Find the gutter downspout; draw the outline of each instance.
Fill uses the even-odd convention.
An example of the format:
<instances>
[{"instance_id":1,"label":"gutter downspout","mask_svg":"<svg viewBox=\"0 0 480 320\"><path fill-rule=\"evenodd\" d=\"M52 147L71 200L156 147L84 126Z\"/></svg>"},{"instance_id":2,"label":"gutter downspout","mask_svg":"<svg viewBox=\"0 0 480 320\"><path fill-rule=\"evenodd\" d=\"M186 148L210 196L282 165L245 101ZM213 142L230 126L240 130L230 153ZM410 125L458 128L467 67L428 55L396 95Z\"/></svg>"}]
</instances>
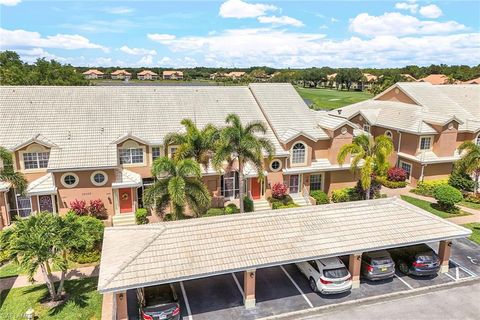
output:
<instances>
[{"instance_id":1,"label":"gutter downspout","mask_svg":"<svg viewBox=\"0 0 480 320\"><path fill-rule=\"evenodd\" d=\"M396 159L396 165L398 168L399 164L399 158L398 153L400 152L401 148L402 133L398 130L397 131L398 135L399 133L398 143Z\"/></svg>"}]
</instances>

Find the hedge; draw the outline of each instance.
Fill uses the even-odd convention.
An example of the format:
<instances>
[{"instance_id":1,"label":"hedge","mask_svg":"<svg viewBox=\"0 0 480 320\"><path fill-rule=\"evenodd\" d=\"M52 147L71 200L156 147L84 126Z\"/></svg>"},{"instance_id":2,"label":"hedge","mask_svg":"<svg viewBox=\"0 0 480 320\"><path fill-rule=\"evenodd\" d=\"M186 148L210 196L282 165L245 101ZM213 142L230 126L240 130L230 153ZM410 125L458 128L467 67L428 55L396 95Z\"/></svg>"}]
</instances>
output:
<instances>
[{"instance_id":1,"label":"hedge","mask_svg":"<svg viewBox=\"0 0 480 320\"><path fill-rule=\"evenodd\" d=\"M438 186L447 185L448 185L448 180L446 179L438 179L440 180L419 181L416 188L411 190L411 192L415 193L420 195L433 197L434 195L434 191Z\"/></svg>"},{"instance_id":2,"label":"hedge","mask_svg":"<svg viewBox=\"0 0 480 320\"><path fill-rule=\"evenodd\" d=\"M240 211L238 207L233 203L228 204L225 208L224 212L226 213L224 214L232 214L239 213Z\"/></svg>"},{"instance_id":3,"label":"hedge","mask_svg":"<svg viewBox=\"0 0 480 320\"><path fill-rule=\"evenodd\" d=\"M223 208L211 208L207 210L207 212L202 216L206 217L213 216L225 215L223 214L225 213Z\"/></svg>"},{"instance_id":4,"label":"hedge","mask_svg":"<svg viewBox=\"0 0 480 320\"><path fill-rule=\"evenodd\" d=\"M273 210L278 209L291 208L298 207L300 206L294 203L292 198L288 195L285 195L282 199L272 198L268 198L268 200L271 204L271 206Z\"/></svg>"},{"instance_id":5,"label":"hedge","mask_svg":"<svg viewBox=\"0 0 480 320\"><path fill-rule=\"evenodd\" d=\"M315 199L317 205L322 204L326 204L330 202L328 196L325 192L318 190L316 191L312 191L310 192L310 196Z\"/></svg>"},{"instance_id":6,"label":"hedge","mask_svg":"<svg viewBox=\"0 0 480 320\"><path fill-rule=\"evenodd\" d=\"M135 213L135 216L136 224L140 225L143 224L148 224L148 222L149 222L147 217L148 213L147 209L143 208L138 208Z\"/></svg>"},{"instance_id":7,"label":"hedge","mask_svg":"<svg viewBox=\"0 0 480 320\"><path fill-rule=\"evenodd\" d=\"M358 192L356 187L348 187L346 188L334 190L332 192L332 202L336 203L343 202L355 201L362 200L362 197Z\"/></svg>"},{"instance_id":8,"label":"hedge","mask_svg":"<svg viewBox=\"0 0 480 320\"><path fill-rule=\"evenodd\" d=\"M253 212L254 210L254 204L253 200L246 196L244 198L244 211L247 212Z\"/></svg>"},{"instance_id":9,"label":"hedge","mask_svg":"<svg viewBox=\"0 0 480 320\"><path fill-rule=\"evenodd\" d=\"M455 204L463 200L463 196L461 192L455 188L449 185L441 185L436 187L434 191L434 196L438 203L438 204L444 211L452 213L458 211L458 208L455 207Z\"/></svg>"},{"instance_id":10,"label":"hedge","mask_svg":"<svg viewBox=\"0 0 480 320\"><path fill-rule=\"evenodd\" d=\"M385 177L378 176L375 178L377 182L381 184L381 185L391 189L402 188L406 187L407 183L406 181L391 181L389 180Z\"/></svg>"}]
</instances>

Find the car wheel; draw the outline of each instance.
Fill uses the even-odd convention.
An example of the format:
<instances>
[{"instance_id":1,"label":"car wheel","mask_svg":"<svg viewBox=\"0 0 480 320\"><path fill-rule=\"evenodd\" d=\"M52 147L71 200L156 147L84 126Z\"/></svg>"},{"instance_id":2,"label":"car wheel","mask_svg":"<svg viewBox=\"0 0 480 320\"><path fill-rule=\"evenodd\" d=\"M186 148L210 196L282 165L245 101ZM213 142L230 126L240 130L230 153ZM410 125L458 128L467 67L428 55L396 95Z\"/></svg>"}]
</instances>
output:
<instances>
[{"instance_id":1,"label":"car wheel","mask_svg":"<svg viewBox=\"0 0 480 320\"><path fill-rule=\"evenodd\" d=\"M316 283L314 279L312 278L309 279L309 284L313 292L317 292L318 291Z\"/></svg>"},{"instance_id":2,"label":"car wheel","mask_svg":"<svg viewBox=\"0 0 480 320\"><path fill-rule=\"evenodd\" d=\"M409 271L409 269L406 263L404 262L400 262L399 265L399 270L403 273L407 275L408 275Z\"/></svg>"}]
</instances>

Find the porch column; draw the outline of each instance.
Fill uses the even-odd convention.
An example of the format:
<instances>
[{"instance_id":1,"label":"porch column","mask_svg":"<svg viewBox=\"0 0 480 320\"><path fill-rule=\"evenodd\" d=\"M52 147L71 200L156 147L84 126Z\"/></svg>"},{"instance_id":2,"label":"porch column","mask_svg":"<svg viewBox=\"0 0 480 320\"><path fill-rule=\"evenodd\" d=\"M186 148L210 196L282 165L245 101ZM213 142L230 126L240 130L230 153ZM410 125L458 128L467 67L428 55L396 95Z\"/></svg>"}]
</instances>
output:
<instances>
[{"instance_id":1,"label":"porch column","mask_svg":"<svg viewBox=\"0 0 480 320\"><path fill-rule=\"evenodd\" d=\"M246 270L244 273L244 304L246 309L250 309L255 307L256 300L255 297L255 285L256 271L257 270L254 269L250 270Z\"/></svg>"},{"instance_id":2,"label":"porch column","mask_svg":"<svg viewBox=\"0 0 480 320\"><path fill-rule=\"evenodd\" d=\"M354 253L356 254L351 254L349 257L349 271L351 275L352 279L352 288L359 288L360 286L360 280L361 260L361 253Z\"/></svg>"},{"instance_id":3,"label":"porch column","mask_svg":"<svg viewBox=\"0 0 480 320\"><path fill-rule=\"evenodd\" d=\"M119 200L120 202L119 194L119 190L117 189L113 189L114 207L114 213L115 215L119 215L120 213L120 205Z\"/></svg>"},{"instance_id":4,"label":"porch column","mask_svg":"<svg viewBox=\"0 0 480 320\"><path fill-rule=\"evenodd\" d=\"M114 294L112 293L105 293L104 295L103 293L102 305L102 309L101 320L114 320L115 313L116 310L114 310L115 306L114 301Z\"/></svg>"},{"instance_id":5,"label":"porch column","mask_svg":"<svg viewBox=\"0 0 480 320\"><path fill-rule=\"evenodd\" d=\"M122 292L115 293L116 314L116 320L128 320L127 302L127 298L126 291L122 291Z\"/></svg>"},{"instance_id":6,"label":"porch column","mask_svg":"<svg viewBox=\"0 0 480 320\"><path fill-rule=\"evenodd\" d=\"M452 242L449 240L440 241L438 252L438 254L440 261L440 272L443 273L447 273L449 269L449 262L451 251Z\"/></svg>"}]
</instances>

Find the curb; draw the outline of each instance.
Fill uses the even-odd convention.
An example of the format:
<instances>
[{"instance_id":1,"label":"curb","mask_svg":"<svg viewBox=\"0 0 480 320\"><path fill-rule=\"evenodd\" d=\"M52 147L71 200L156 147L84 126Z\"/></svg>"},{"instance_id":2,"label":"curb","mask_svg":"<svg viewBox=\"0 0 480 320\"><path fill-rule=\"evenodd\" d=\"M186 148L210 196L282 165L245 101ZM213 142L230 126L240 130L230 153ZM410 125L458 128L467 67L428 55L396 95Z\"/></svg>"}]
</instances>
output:
<instances>
[{"instance_id":1,"label":"curb","mask_svg":"<svg viewBox=\"0 0 480 320\"><path fill-rule=\"evenodd\" d=\"M359 306L372 304L382 302L394 298L400 299L401 298L421 295L428 292L439 291L448 288L466 286L476 282L480 282L480 277L472 277L465 279L426 287L418 288L411 290L402 291L381 295L374 296L340 303L333 304L296 311L289 312L277 315L270 316L257 319L258 320L291 319L300 316L305 316L314 315L320 311L336 311L345 309L351 306Z\"/></svg>"}]
</instances>

